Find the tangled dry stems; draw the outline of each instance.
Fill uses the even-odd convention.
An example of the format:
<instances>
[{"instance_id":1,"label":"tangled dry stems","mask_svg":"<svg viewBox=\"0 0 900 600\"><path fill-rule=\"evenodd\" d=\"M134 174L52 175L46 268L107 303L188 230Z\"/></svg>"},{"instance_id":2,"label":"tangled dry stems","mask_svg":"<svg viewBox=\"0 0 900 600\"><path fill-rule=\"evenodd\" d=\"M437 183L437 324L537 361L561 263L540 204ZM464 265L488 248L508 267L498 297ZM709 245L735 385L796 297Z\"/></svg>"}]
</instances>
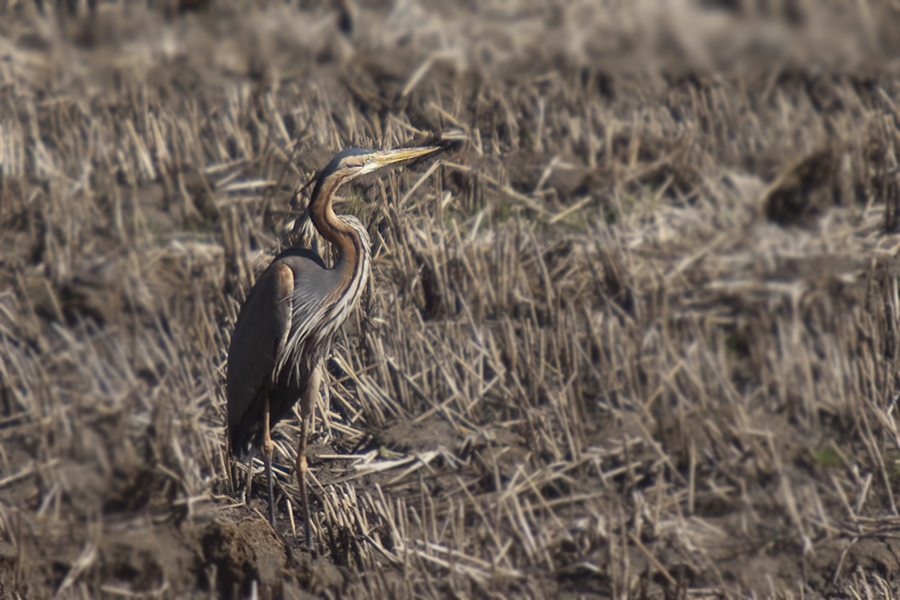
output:
<instances>
[{"instance_id":1,"label":"tangled dry stems","mask_svg":"<svg viewBox=\"0 0 900 600\"><path fill-rule=\"evenodd\" d=\"M888 3L857 3L850 12L762 2L714 10L691 4L532 4L523 1L440 15L412 2L390 11L372 6L253 7L226 3L170 22L132 5L105 5L97 15L56 26L23 4L6 5L0 31L0 498L0 592L11 597L157 597L314 594L353 597L630 597L739 596L891 598L897 596L898 360L898 81L890 33L900 18ZM276 429L282 538L261 525L255 492L246 507L232 491L223 438L222 370L231 327L249 284L282 244L297 240L325 249L303 222L303 184L338 150L348 146L394 146L448 127L463 129L470 142L457 153L359 183L343 204L369 224L376 257L371 290L333 348L327 397L317 410L312 452L315 528L325 555L313 562L294 537L296 420Z\"/></svg>"}]
</instances>

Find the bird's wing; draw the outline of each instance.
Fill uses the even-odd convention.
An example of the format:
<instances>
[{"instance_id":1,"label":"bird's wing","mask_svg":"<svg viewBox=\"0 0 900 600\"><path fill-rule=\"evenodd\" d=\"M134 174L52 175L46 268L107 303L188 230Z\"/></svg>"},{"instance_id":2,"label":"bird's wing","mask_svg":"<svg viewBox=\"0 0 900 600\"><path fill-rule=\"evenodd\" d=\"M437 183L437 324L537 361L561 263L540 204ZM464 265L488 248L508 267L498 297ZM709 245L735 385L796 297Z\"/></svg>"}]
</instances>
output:
<instances>
[{"instance_id":1,"label":"bird's wing","mask_svg":"<svg viewBox=\"0 0 900 600\"><path fill-rule=\"evenodd\" d=\"M248 436L260 426L264 400L272 381L272 374L290 328L292 294L294 286L292 269L275 261L268 268L254 286L242 307L232 336L228 357L226 388L229 430L235 451L242 451Z\"/></svg>"},{"instance_id":2,"label":"bird's wing","mask_svg":"<svg viewBox=\"0 0 900 600\"><path fill-rule=\"evenodd\" d=\"M291 329L286 339L286 344L275 369L280 370L290 365L290 361L297 361L298 356L305 358L299 372L291 369L289 387L296 389L299 394L304 382L295 379L306 375L304 369L311 369L318 358L313 350L316 343L314 334L321 325L328 307L327 300L338 283L341 275L334 270L326 269L320 258L310 251L299 249L288 249L278 257L287 266L291 268L294 278L294 287L292 297Z\"/></svg>"},{"instance_id":3,"label":"bird's wing","mask_svg":"<svg viewBox=\"0 0 900 600\"><path fill-rule=\"evenodd\" d=\"M274 375L290 363L288 345L302 349L308 323L315 322L317 315L316 308L324 296L320 292L328 287L333 276L331 271L327 270L319 257L310 251L290 249L279 255L259 279L242 306L232 337L228 357L226 388L229 432L233 451L239 454L243 452L248 443L254 443L263 423L263 412L266 395L275 390L277 396L271 399L275 405L270 406L272 427L285 413L302 391L303 382L298 380L299 373L275 381ZM293 389L273 390L273 386Z\"/></svg>"}]
</instances>

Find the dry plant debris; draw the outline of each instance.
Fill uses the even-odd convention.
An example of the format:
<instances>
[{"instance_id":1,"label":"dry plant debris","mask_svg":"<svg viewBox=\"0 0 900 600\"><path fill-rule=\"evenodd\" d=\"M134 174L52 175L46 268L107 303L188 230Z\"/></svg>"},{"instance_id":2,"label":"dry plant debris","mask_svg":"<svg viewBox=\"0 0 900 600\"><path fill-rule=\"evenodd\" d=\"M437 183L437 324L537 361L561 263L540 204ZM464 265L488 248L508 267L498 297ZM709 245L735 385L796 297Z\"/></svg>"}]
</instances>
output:
<instances>
[{"instance_id":1,"label":"dry plant debris","mask_svg":"<svg viewBox=\"0 0 900 600\"><path fill-rule=\"evenodd\" d=\"M363 1L280 3L215 0L197 12L179 13L195 4L43 3L44 16L27 0L0 1L0 598L351 597L355 598L897 598L900 593L900 437L898 433L900 141L900 14L894 1L529 1L465 3ZM375 258L373 283L329 357L328 401L318 407L311 451L314 524L324 555L313 560L296 539L295 419L275 431L279 530L264 524L259 469L250 499L232 489L223 433L223 364L238 306L261 268L286 243L320 244L304 221L305 184L333 153L348 146L390 147L453 128L469 141L435 165L415 165L347 189L342 206L369 226Z\"/></svg>"}]
</instances>

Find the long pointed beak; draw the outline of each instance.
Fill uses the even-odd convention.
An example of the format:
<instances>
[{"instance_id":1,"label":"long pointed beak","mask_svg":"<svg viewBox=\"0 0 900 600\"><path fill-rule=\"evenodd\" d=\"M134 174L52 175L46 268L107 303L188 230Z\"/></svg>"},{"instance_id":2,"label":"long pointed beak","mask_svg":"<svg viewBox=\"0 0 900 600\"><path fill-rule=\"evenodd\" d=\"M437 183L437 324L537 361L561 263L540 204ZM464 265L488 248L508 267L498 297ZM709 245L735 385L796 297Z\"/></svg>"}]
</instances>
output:
<instances>
[{"instance_id":1,"label":"long pointed beak","mask_svg":"<svg viewBox=\"0 0 900 600\"><path fill-rule=\"evenodd\" d=\"M378 168L399 162L416 158L430 154L442 149L440 146L425 146L427 147L409 148L402 148L391 150L380 151L374 154L373 159Z\"/></svg>"}]
</instances>

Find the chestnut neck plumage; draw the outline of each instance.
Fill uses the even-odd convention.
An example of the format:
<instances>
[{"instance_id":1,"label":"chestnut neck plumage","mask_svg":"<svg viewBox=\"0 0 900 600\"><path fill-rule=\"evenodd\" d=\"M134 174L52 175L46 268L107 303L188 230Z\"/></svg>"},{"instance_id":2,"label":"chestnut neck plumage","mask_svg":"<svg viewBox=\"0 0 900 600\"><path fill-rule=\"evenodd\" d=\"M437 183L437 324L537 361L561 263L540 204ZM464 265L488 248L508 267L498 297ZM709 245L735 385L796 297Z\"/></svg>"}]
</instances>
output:
<instances>
[{"instance_id":1,"label":"chestnut neck plumage","mask_svg":"<svg viewBox=\"0 0 900 600\"><path fill-rule=\"evenodd\" d=\"M341 274L335 287L325 298L325 303L330 306L329 311L337 319L331 324L338 326L344 320L361 296L370 272L370 244L368 235L362 223L352 217L340 217L334 213L332 203L337 189L352 177L336 177L332 175L318 182L311 197L309 213L314 226L323 237L338 248L338 257L332 269Z\"/></svg>"},{"instance_id":2,"label":"chestnut neck plumage","mask_svg":"<svg viewBox=\"0 0 900 600\"><path fill-rule=\"evenodd\" d=\"M345 182L347 178L336 178L332 176L318 182L311 197L309 213L314 226L323 237L337 247L339 253L339 257L335 267L342 265L352 265L360 261L360 254L363 250L363 245L358 232L347 222L338 218L333 209L333 199L338 188Z\"/></svg>"}]
</instances>

